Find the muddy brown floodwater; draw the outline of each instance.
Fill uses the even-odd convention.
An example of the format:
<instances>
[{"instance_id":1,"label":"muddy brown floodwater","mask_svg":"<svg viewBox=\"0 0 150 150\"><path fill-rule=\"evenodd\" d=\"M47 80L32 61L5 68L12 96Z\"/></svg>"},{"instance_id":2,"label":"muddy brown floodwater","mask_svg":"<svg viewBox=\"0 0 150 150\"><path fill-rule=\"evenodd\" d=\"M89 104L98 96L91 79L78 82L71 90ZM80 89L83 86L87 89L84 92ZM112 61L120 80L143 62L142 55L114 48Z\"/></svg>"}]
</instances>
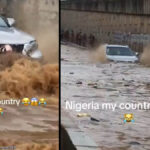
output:
<instances>
[{"instance_id":1,"label":"muddy brown floodwater","mask_svg":"<svg viewBox=\"0 0 150 150\"><path fill-rule=\"evenodd\" d=\"M100 103L127 103L150 102L150 69L138 64L126 63L117 63L109 62L105 64L99 63L101 62L93 63L89 58L90 52L81 48L77 46L65 45L61 44L62 60L62 75L62 106L65 110L65 102L68 101L83 102L87 102L87 103L92 101ZM89 136L93 138L98 145L101 150L150 150L150 110L121 110L117 108L114 112L111 110L87 110L81 111L89 114L100 121L99 123L95 123L91 121L89 117L77 117L78 112L74 110L66 110L71 116L82 130L86 132ZM125 113L133 113L135 122L133 123L123 123Z\"/></svg>"},{"instance_id":2,"label":"muddy brown floodwater","mask_svg":"<svg viewBox=\"0 0 150 150\"><path fill-rule=\"evenodd\" d=\"M31 98L33 97L42 98L42 97L46 98L47 104L46 106L23 106L21 103L20 106L12 105L0 105L4 110L4 115L0 117L0 149L5 149L9 146L16 146L16 150L58 150L58 103L59 79L58 64L45 64L41 62L38 62L22 56L18 54L0 54L0 69L1 67L0 76L0 100L17 99L21 100L25 97Z\"/></svg>"}]
</instances>

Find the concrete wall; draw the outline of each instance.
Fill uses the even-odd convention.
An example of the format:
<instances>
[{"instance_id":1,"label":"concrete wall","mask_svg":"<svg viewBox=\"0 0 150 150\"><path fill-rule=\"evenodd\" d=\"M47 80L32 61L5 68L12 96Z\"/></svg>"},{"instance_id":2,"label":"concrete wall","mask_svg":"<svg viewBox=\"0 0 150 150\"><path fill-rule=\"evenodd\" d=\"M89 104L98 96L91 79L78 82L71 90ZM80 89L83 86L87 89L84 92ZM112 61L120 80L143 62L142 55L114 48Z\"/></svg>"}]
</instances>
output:
<instances>
[{"instance_id":1,"label":"concrete wall","mask_svg":"<svg viewBox=\"0 0 150 150\"><path fill-rule=\"evenodd\" d=\"M58 24L58 0L0 0L0 13L4 11L6 16L13 17L16 19L17 25L19 27L30 32L32 32L35 28L37 32L37 30L43 28L47 28L53 25L54 24Z\"/></svg>"},{"instance_id":2,"label":"concrete wall","mask_svg":"<svg viewBox=\"0 0 150 150\"><path fill-rule=\"evenodd\" d=\"M87 38L90 34L94 35L98 43L104 43L123 44L127 44L131 46L134 50L138 51L142 51L144 46L148 44L150 44L150 16L148 12L150 11L150 7L149 10L150 4L147 8L144 4L149 1L142 1L145 3L140 6L147 12L146 16L145 14L135 14L130 12L118 13L120 9L116 9L116 12L111 13L102 9L106 5L104 5L100 6L103 7L100 9L100 7L97 8L97 10L103 10L104 11L95 11L91 10L93 9L94 1L89 11L84 9L88 7L86 6L83 7L83 2L87 1L85 0L81 0L81 6L80 9L76 6L75 8L75 3L72 3L66 2L70 4L63 5L65 4L62 5L61 16L61 26L62 30L67 31L65 30L71 31L69 32L74 31L75 35L80 32L82 32L82 36L85 32L87 36ZM116 3L120 0L116 0L113 5L117 5ZM119 2L118 5L121 9L121 6ZM122 11L124 10L128 11L125 8ZM67 7L70 5L72 7ZM129 6L131 5L129 2Z\"/></svg>"},{"instance_id":3,"label":"concrete wall","mask_svg":"<svg viewBox=\"0 0 150 150\"><path fill-rule=\"evenodd\" d=\"M4 13L6 8L7 2L6 0L0 0L0 14L3 14Z\"/></svg>"},{"instance_id":4,"label":"concrete wall","mask_svg":"<svg viewBox=\"0 0 150 150\"><path fill-rule=\"evenodd\" d=\"M7 0L8 5L7 6L7 15L14 17L17 19L17 23L21 26L25 26L23 27L28 29L26 30L33 30L33 28L39 29L43 28L47 28L51 26L51 25L55 23L56 25L58 22L58 0Z\"/></svg>"},{"instance_id":5,"label":"concrete wall","mask_svg":"<svg viewBox=\"0 0 150 150\"><path fill-rule=\"evenodd\" d=\"M63 2L62 3L62 8L65 9L81 10L92 11L104 12L115 13L135 14L144 15L142 14L149 15L150 13L150 1L148 0L68 0Z\"/></svg>"}]
</instances>

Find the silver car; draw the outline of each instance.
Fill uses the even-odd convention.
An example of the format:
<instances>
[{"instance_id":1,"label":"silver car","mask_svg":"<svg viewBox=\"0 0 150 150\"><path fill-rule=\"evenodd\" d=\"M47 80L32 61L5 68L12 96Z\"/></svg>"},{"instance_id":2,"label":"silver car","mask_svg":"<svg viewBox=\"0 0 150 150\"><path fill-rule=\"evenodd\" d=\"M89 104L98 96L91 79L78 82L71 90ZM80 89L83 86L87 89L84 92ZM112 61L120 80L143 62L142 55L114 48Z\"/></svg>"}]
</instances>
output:
<instances>
[{"instance_id":1,"label":"silver car","mask_svg":"<svg viewBox=\"0 0 150 150\"><path fill-rule=\"evenodd\" d=\"M38 50L38 45L35 39L35 38L30 35L19 30L14 27L13 26L15 22L16 21L12 18L5 18L1 16L0 17L0 53L9 51L8 52L12 51L19 52L30 57L37 59L42 58L42 54L40 50Z\"/></svg>"}]
</instances>

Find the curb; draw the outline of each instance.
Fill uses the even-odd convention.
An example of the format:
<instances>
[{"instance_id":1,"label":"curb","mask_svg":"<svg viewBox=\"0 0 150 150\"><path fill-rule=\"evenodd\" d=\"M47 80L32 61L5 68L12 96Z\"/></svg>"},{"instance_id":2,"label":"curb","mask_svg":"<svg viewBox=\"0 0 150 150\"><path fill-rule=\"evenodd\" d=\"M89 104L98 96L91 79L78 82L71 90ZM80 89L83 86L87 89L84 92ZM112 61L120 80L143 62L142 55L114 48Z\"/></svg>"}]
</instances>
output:
<instances>
[{"instance_id":1,"label":"curb","mask_svg":"<svg viewBox=\"0 0 150 150\"><path fill-rule=\"evenodd\" d=\"M64 140L64 138L67 137L62 135L63 140L66 141L66 142L62 144L66 146L64 147L68 147L67 149L70 150L75 150L73 149L80 150L99 150L98 146L94 141L94 140L89 137L85 132L81 131L81 130L73 120L69 115L68 117L68 113L63 110L61 112L61 123L65 130L65 131L67 134L72 144L72 147L75 147L71 149L67 146L68 143L67 142L69 140Z\"/></svg>"}]
</instances>

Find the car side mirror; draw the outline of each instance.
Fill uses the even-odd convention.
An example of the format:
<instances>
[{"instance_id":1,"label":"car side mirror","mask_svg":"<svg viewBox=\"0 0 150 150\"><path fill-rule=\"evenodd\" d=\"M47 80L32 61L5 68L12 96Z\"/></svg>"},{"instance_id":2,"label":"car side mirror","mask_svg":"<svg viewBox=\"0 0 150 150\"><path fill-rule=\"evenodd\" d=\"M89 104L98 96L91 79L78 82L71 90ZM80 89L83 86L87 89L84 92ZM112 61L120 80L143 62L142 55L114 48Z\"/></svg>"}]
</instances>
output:
<instances>
[{"instance_id":1,"label":"car side mirror","mask_svg":"<svg viewBox=\"0 0 150 150\"><path fill-rule=\"evenodd\" d=\"M15 19L13 18L7 18L9 25L12 26L15 24Z\"/></svg>"},{"instance_id":2,"label":"car side mirror","mask_svg":"<svg viewBox=\"0 0 150 150\"><path fill-rule=\"evenodd\" d=\"M139 54L138 52L135 53L137 57Z\"/></svg>"}]
</instances>

